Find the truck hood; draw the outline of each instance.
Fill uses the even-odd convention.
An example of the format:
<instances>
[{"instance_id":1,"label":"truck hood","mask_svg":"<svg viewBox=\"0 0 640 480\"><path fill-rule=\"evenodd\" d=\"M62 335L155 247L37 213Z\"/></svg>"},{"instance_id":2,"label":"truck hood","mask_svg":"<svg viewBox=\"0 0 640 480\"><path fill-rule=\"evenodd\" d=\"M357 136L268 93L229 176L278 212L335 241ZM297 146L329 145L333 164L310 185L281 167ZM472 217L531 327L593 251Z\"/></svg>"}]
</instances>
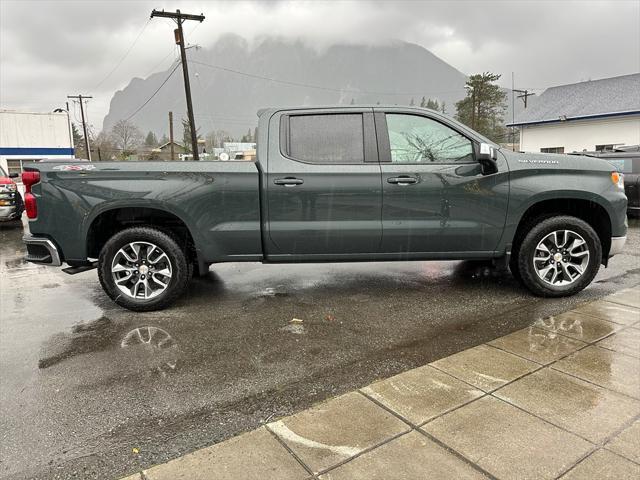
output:
<instances>
[{"instance_id":1,"label":"truck hood","mask_svg":"<svg viewBox=\"0 0 640 480\"><path fill-rule=\"evenodd\" d=\"M12 179L8 177L4 177L0 176L0 185L11 184L13 184L14 183Z\"/></svg>"},{"instance_id":2,"label":"truck hood","mask_svg":"<svg viewBox=\"0 0 640 480\"><path fill-rule=\"evenodd\" d=\"M548 154L542 153L524 153L514 152L504 149L499 150L504 154L511 170L532 169L568 170L591 171L615 171L616 167L611 163L603 159L581 155Z\"/></svg>"}]
</instances>

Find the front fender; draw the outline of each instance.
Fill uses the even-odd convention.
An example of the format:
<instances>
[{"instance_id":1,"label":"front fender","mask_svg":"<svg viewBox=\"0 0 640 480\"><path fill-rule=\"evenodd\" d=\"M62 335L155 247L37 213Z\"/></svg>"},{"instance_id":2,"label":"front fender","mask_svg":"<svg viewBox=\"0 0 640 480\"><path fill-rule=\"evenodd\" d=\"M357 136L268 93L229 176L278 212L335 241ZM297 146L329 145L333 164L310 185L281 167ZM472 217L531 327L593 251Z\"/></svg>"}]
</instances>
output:
<instances>
[{"instance_id":1,"label":"front fender","mask_svg":"<svg viewBox=\"0 0 640 480\"><path fill-rule=\"evenodd\" d=\"M579 172L574 170L567 171L557 170L541 170L533 171L521 170L512 173L509 206L503 239L501 243L501 249L508 249L514 238L519 224L528 211L536 205L546 201L579 200L599 205L607 213L611 228L612 236L624 236L626 232L626 198L623 192L612 183L608 172L596 171Z\"/></svg>"}]
</instances>

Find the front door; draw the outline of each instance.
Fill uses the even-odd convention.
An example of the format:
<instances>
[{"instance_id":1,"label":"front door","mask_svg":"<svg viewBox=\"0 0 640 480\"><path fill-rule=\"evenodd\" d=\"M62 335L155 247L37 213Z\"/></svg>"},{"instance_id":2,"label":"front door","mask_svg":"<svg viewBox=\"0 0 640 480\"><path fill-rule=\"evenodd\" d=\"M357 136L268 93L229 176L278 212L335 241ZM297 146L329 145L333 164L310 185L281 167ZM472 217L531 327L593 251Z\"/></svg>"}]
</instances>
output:
<instances>
[{"instance_id":1,"label":"front door","mask_svg":"<svg viewBox=\"0 0 640 480\"><path fill-rule=\"evenodd\" d=\"M269 239L267 254L270 259L293 260L299 255L315 255L335 258L336 254L350 257L379 251L381 236L381 176L378 160L372 109L355 109L294 111L274 115L270 121L269 152L266 180Z\"/></svg>"},{"instance_id":2,"label":"front door","mask_svg":"<svg viewBox=\"0 0 640 480\"><path fill-rule=\"evenodd\" d=\"M375 114L382 174L383 196L382 222L383 232L381 252L407 254L423 252L445 255L464 253L473 256L494 251L504 228L507 206L508 171L503 161L499 165L499 173L483 175L481 166L475 159L474 141L453 123L449 123L443 118L426 114L377 109Z\"/></svg>"}]
</instances>

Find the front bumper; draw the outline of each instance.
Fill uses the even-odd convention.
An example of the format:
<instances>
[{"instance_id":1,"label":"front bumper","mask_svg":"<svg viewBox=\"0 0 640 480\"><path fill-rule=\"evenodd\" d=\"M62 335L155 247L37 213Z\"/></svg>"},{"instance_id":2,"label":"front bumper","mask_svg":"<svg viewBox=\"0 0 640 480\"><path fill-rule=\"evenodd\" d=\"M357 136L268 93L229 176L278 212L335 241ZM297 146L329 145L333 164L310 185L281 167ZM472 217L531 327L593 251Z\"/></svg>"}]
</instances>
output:
<instances>
[{"instance_id":1,"label":"front bumper","mask_svg":"<svg viewBox=\"0 0 640 480\"><path fill-rule=\"evenodd\" d=\"M61 266L62 264L60 252L54 243L49 239L41 237L35 237L32 235L24 235L23 240L27 248L27 253L26 260L32 263L49 265L50 266Z\"/></svg>"},{"instance_id":2,"label":"front bumper","mask_svg":"<svg viewBox=\"0 0 640 480\"><path fill-rule=\"evenodd\" d=\"M609 258L622 252L627 238L626 236L621 236L623 237L612 237L611 240L611 245L609 253Z\"/></svg>"},{"instance_id":3,"label":"front bumper","mask_svg":"<svg viewBox=\"0 0 640 480\"><path fill-rule=\"evenodd\" d=\"M13 206L0 206L0 222L13 220L14 219L20 217L21 213L14 204Z\"/></svg>"}]
</instances>

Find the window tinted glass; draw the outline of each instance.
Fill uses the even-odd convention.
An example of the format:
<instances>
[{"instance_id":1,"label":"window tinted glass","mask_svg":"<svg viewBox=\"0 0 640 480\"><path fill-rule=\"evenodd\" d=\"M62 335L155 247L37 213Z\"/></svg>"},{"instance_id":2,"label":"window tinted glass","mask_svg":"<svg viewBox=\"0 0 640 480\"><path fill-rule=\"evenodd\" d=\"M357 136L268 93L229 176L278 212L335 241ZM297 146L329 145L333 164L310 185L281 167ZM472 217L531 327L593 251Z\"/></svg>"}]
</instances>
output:
<instances>
[{"instance_id":1,"label":"window tinted glass","mask_svg":"<svg viewBox=\"0 0 640 480\"><path fill-rule=\"evenodd\" d=\"M414 115L398 114L386 114L391 153L391 161L395 163L444 163L467 162L473 161L473 155L472 142L461 134L443 124L431 119Z\"/></svg>"},{"instance_id":2,"label":"window tinted glass","mask_svg":"<svg viewBox=\"0 0 640 480\"><path fill-rule=\"evenodd\" d=\"M362 114L326 114L324 115L306 115L290 116L289 147L289 154L292 158L313 163L362 163L364 159L363 128Z\"/></svg>"}]
</instances>

